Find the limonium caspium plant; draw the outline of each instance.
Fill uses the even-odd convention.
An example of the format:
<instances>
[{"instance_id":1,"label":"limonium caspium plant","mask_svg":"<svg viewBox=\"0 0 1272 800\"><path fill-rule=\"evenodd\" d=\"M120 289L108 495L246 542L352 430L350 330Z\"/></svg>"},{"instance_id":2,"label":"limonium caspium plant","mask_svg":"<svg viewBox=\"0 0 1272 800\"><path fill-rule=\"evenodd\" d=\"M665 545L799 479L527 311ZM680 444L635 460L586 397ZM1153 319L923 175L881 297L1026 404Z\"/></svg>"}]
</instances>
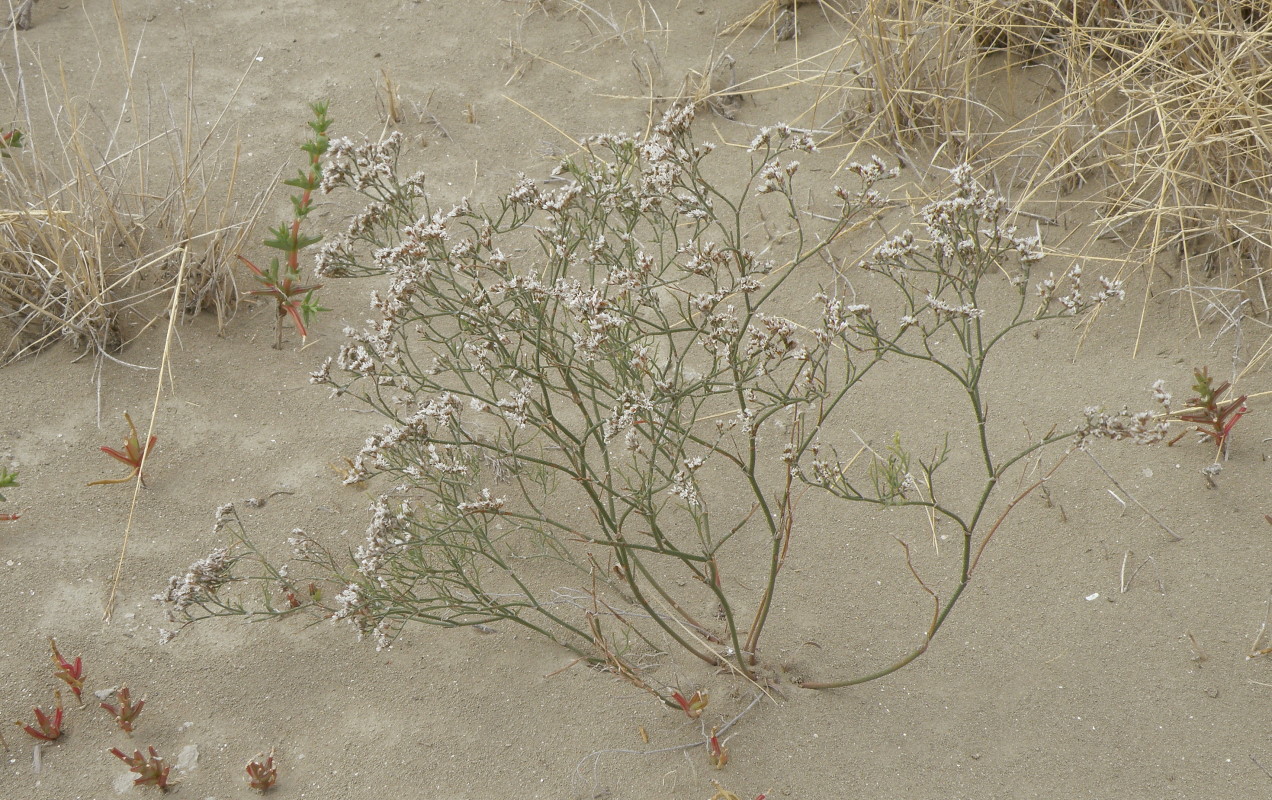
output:
<instances>
[{"instance_id":1,"label":"limonium caspium plant","mask_svg":"<svg viewBox=\"0 0 1272 800\"><path fill-rule=\"evenodd\" d=\"M993 351L1011 332L1046 319L1079 315L1122 296L1122 286L1105 278L1088 287L1079 266L1039 280L1031 274L1044 255L1038 238L1016 236L1004 198L977 183L966 166L953 171L953 195L922 211L923 234L895 236L860 262L890 295L870 305L832 281L813 297L790 277L824 269L821 260L851 228L887 206L879 186L896 173L879 160L849 166L853 186L833 188L833 213L812 215L800 207L799 155L815 148L807 133L785 126L763 130L750 146L750 168L739 182L713 178L711 146L691 139L692 106L676 106L647 137L595 136L546 183L523 178L492 207L435 207L421 177L399 175L400 135L378 142L332 141L322 176L322 191L354 189L371 201L319 254L319 277L387 276L388 287L371 295L374 318L311 376L314 382L360 398L387 421L350 462L346 483L375 489L366 539L351 553L334 552L315 536L293 530L287 564L265 557L231 505L218 510L217 529L232 541L172 580L165 596L178 622L231 614L259 618L306 612L352 623L384 646L412 621L447 626L517 625L542 635L679 708L677 687L663 683L653 665L674 649L752 679L762 678L764 635L791 550L802 543L796 500L810 491L835 502L918 506L953 523L961 533L961 574L937 607L922 647L867 679L895 670L921 654L953 606L1006 512L986 522L991 507L1010 510L1029 489L999 496L1004 474L1052 445L1077 446L1095 437L1158 441L1166 425L1150 412L1087 410L1084 420L1000 455L992 445L984 376ZM885 452L844 464L829 436L852 409L877 364L910 359L956 383L983 475L979 491L944 493L936 475L949 449L925 462L895 444ZM757 253L749 243L760 213L785 218L791 232ZM804 681L809 688L844 685L858 679ZM1011 298L1006 307L986 307L990 296Z\"/></svg>"}]
</instances>

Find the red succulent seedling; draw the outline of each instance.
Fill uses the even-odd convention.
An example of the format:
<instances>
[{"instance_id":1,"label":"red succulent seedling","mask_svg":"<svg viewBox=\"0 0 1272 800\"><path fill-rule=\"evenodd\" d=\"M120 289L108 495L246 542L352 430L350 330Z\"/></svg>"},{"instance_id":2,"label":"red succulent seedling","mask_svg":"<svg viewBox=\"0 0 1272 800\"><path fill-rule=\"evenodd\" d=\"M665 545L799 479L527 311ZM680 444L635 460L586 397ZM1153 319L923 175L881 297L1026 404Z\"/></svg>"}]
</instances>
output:
<instances>
[{"instance_id":1,"label":"red succulent seedling","mask_svg":"<svg viewBox=\"0 0 1272 800\"><path fill-rule=\"evenodd\" d=\"M709 702L709 697L707 693L697 690L687 699L678 691L672 691L672 698L682 709L690 719L695 719L699 718Z\"/></svg>"},{"instance_id":2,"label":"red succulent seedling","mask_svg":"<svg viewBox=\"0 0 1272 800\"><path fill-rule=\"evenodd\" d=\"M145 487L142 469L143 462L152 450L157 441L157 436L150 436L144 448L141 447L137 430L129 414L125 412L124 416L130 430L129 436L124 441L124 453L107 446L101 446L101 451L131 467L132 471L128 476L118 479L106 479L90 482L88 486L126 483L137 477Z\"/></svg>"},{"instance_id":3,"label":"red succulent seedling","mask_svg":"<svg viewBox=\"0 0 1272 800\"><path fill-rule=\"evenodd\" d=\"M260 754L246 765L245 771L248 776L248 784L250 788L263 792L267 791L275 785L277 778L277 772L272 751L267 757Z\"/></svg>"},{"instance_id":4,"label":"red succulent seedling","mask_svg":"<svg viewBox=\"0 0 1272 800\"><path fill-rule=\"evenodd\" d=\"M714 768L718 770L723 768L729 762L729 750L719 740L717 734L719 729L713 728L710 736L708 740L708 751L709 761Z\"/></svg>"},{"instance_id":5,"label":"red succulent seedling","mask_svg":"<svg viewBox=\"0 0 1272 800\"><path fill-rule=\"evenodd\" d=\"M51 636L49 640L52 652L52 658L57 669L55 676L66 683L74 693L77 700L82 702L81 696L84 683L82 661L80 657L76 657L73 663L66 661L59 652L55 640Z\"/></svg>"},{"instance_id":6,"label":"red succulent seedling","mask_svg":"<svg viewBox=\"0 0 1272 800\"><path fill-rule=\"evenodd\" d=\"M1221 453L1226 452L1227 441L1231 430L1248 409L1245 404L1247 394L1227 401L1220 401L1220 396L1231 387L1231 383L1226 381L1215 387L1206 367L1194 371L1195 380L1193 388L1197 395L1186 402L1192 410L1176 415L1179 420L1194 423L1196 432L1213 441L1219 448ZM1185 431L1167 444L1174 445L1190 431Z\"/></svg>"},{"instance_id":7,"label":"red succulent seedling","mask_svg":"<svg viewBox=\"0 0 1272 800\"><path fill-rule=\"evenodd\" d=\"M42 741L54 741L62 737L63 707L60 692L55 692L56 703L51 715L46 715L41 708L35 706L34 711L38 728L32 726L19 721L14 722L31 736Z\"/></svg>"},{"instance_id":8,"label":"red succulent seedling","mask_svg":"<svg viewBox=\"0 0 1272 800\"><path fill-rule=\"evenodd\" d=\"M130 734L133 730L133 722L140 713L145 704L145 699L139 700L134 704L131 699L129 687L123 686L115 693L119 703L118 707L104 702L99 706L114 717L120 729Z\"/></svg>"},{"instance_id":9,"label":"red succulent seedling","mask_svg":"<svg viewBox=\"0 0 1272 800\"><path fill-rule=\"evenodd\" d=\"M171 767L164 764L164 759L159 755L153 746L148 746L148 755L143 755L140 750L135 750L131 756L126 754L117 748L113 748L108 751L127 764L132 772L140 776L133 780L134 785L153 785L165 793L169 785L168 778Z\"/></svg>"}]
</instances>

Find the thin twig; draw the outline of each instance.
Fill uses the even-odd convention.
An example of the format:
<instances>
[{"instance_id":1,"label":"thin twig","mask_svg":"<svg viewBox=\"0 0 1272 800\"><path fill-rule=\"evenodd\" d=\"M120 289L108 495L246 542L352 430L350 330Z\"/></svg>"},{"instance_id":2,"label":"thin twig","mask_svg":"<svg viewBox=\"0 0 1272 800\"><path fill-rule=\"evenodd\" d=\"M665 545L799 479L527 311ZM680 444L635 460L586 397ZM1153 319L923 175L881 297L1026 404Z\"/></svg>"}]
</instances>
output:
<instances>
[{"instance_id":1,"label":"thin twig","mask_svg":"<svg viewBox=\"0 0 1272 800\"><path fill-rule=\"evenodd\" d=\"M179 316L180 301L189 253L188 249L183 247L181 260L173 289L172 303L169 312L169 318L149 424L145 437L139 441L147 443L142 449L141 456L134 482L134 489L119 554L103 616L104 621L110 622L125 559L128 543L142 486L142 477L147 459L151 449L148 445L154 433L162 390L165 371L170 369L170 355L174 329Z\"/></svg>"},{"instance_id":2,"label":"thin twig","mask_svg":"<svg viewBox=\"0 0 1272 800\"><path fill-rule=\"evenodd\" d=\"M1250 754L1249 757L1253 763L1271 779L1272 779L1272 774L1257 760L1253 754Z\"/></svg>"},{"instance_id":3,"label":"thin twig","mask_svg":"<svg viewBox=\"0 0 1272 800\"><path fill-rule=\"evenodd\" d=\"M1160 527L1168 534L1173 542L1183 541L1183 537L1178 535L1132 494L1126 490L1089 450L1083 450L1086 454L1108 479L1140 508Z\"/></svg>"}]
</instances>

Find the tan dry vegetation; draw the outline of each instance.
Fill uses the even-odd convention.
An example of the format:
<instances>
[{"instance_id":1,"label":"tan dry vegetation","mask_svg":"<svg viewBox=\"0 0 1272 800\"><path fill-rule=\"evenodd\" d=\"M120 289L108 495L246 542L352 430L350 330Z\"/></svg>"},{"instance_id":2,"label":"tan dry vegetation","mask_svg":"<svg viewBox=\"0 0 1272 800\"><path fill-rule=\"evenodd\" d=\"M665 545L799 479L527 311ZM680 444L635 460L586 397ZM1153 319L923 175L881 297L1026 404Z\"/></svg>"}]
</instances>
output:
<instances>
[{"instance_id":1,"label":"tan dry vegetation","mask_svg":"<svg viewBox=\"0 0 1272 800\"><path fill-rule=\"evenodd\" d=\"M238 201L238 149L220 128L224 113L203 123L195 113L194 64L191 60L185 97L155 96L133 83L127 53L122 58L122 95L107 101L89 101L66 86L42 85L36 97L19 69L5 76L7 94L16 112L10 127L24 132L23 147L10 149L0 165L0 360L13 361L62 341L97 358L108 357L157 322L177 288L183 317L203 311L214 312L221 331L238 306L239 294L230 260L250 236L270 190L259 191L249 204ZM188 263L180 287L175 284L184 252ZM36 55L42 71L61 68Z\"/></svg>"},{"instance_id":2,"label":"tan dry vegetation","mask_svg":"<svg viewBox=\"0 0 1272 800\"><path fill-rule=\"evenodd\" d=\"M1272 16L1265 4L1226 1L1200 4L1181 0L1054 2L864 0L853 32L863 62L844 86L846 121L855 133L903 148L937 147L945 160L967 159L1011 182L1023 199L1057 192L1073 203L1090 203L1099 221L1095 236L1120 242L1148 263L1188 286L1214 282L1243 291L1262 314L1268 311L1267 282L1272 263L1272 70ZM1201 318L1205 306L1194 304L1194 317Z\"/></svg>"}]
</instances>

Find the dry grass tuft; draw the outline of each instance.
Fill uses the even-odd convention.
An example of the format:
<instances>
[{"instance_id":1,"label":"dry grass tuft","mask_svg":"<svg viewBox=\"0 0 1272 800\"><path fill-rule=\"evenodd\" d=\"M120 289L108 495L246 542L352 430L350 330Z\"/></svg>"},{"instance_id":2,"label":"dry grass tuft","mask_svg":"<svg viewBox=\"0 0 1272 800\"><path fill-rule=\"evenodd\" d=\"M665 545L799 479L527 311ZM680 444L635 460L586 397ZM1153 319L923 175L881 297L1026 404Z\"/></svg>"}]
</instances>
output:
<instances>
[{"instance_id":1,"label":"dry grass tuft","mask_svg":"<svg viewBox=\"0 0 1272 800\"><path fill-rule=\"evenodd\" d=\"M63 84L61 95L30 102L21 73L6 81L16 118L0 121L25 133L23 148L9 148L0 163L0 361L13 361L61 341L102 358L121 349L131 337L154 324L167 311L159 297L170 298L182 253L189 254L178 307L183 315L212 310L222 328L234 312L239 298L230 259L248 236L265 197L259 196L243 210L235 202L238 152L226 153L210 143L222 140L219 121L205 127L197 117L190 88L183 102L166 98L152 110L137 107L129 94L112 121L97 106L72 95Z\"/></svg>"},{"instance_id":2,"label":"dry grass tuft","mask_svg":"<svg viewBox=\"0 0 1272 800\"><path fill-rule=\"evenodd\" d=\"M726 52L718 55L711 52L702 71L690 70L683 80L677 95L677 102L686 103L705 108L726 119L734 120L743 101L742 95L734 89L737 83L735 59Z\"/></svg>"},{"instance_id":3,"label":"dry grass tuft","mask_svg":"<svg viewBox=\"0 0 1272 800\"><path fill-rule=\"evenodd\" d=\"M1272 266L1272 4L1261 2L1166 0L986 0L933 4L908 0L864 0L854 31L862 64L856 78L843 86L858 108L859 131L904 147L922 144L951 148L950 158L973 159L987 169L1009 169L1032 194L1048 188L1067 194L1089 182L1105 238L1119 239L1171 274L1177 266L1187 286L1213 279L1246 292L1264 315L1268 312L1267 283Z\"/></svg>"},{"instance_id":4,"label":"dry grass tuft","mask_svg":"<svg viewBox=\"0 0 1272 800\"><path fill-rule=\"evenodd\" d=\"M846 70L853 78L843 86L848 96L844 111L846 124L868 139L882 139L903 150L920 143L937 143L948 137L965 136L970 127L971 64L975 56L968 31L955 23L955 11L950 4L934 4L919 0L864 0L862 11L853 18L851 36L855 39L860 63Z\"/></svg>"},{"instance_id":5,"label":"dry grass tuft","mask_svg":"<svg viewBox=\"0 0 1272 800\"><path fill-rule=\"evenodd\" d=\"M827 0L763 0L757 8L742 18L734 22L723 31L723 35L733 35L757 25L764 25L766 30L774 34L774 38L780 41L793 38L797 35L801 20L801 14L808 14L808 7L816 6L823 18L843 20L847 18L837 5Z\"/></svg>"}]
</instances>

